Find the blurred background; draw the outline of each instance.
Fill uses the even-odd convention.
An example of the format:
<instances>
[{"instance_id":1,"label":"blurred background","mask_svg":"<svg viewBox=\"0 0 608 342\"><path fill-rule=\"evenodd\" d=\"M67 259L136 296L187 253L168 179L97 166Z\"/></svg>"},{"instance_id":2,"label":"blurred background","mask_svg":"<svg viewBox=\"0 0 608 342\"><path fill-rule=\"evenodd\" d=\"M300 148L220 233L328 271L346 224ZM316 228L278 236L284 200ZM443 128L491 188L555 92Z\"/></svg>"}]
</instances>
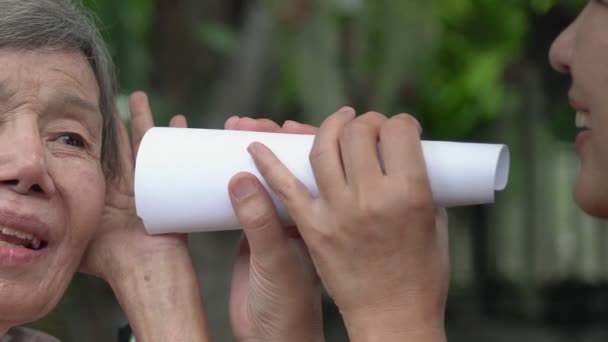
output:
<instances>
[{"instance_id":1,"label":"blurred background","mask_svg":"<svg viewBox=\"0 0 608 342\"><path fill-rule=\"evenodd\" d=\"M605 341L608 334L608 226L581 213L570 197L578 165L573 149L575 112L567 106L568 79L553 72L547 63L549 44L586 4L584 0L432 0L87 0L83 1L98 17L102 32L110 44L118 72L120 88L119 104L125 114L127 94L138 89L150 93L158 125L165 125L172 114L185 114L193 127L220 128L230 115L268 117L281 122L286 118L316 124L343 105L352 105L361 113L372 109L389 115L404 112L413 113L423 123L425 139L508 143L513 156L509 190L498 195L496 205L451 210L452 285L446 319L449 341ZM125 320L108 286L96 279L78 275L62 303L52 315L34 325L67 341L111 341ZM215 341L232 341L227 310L229 280L239 232L192 234L190 240ZM324 300L327 341L347 341L340 319L329 299Z\"/></svg>"}]
</instances>

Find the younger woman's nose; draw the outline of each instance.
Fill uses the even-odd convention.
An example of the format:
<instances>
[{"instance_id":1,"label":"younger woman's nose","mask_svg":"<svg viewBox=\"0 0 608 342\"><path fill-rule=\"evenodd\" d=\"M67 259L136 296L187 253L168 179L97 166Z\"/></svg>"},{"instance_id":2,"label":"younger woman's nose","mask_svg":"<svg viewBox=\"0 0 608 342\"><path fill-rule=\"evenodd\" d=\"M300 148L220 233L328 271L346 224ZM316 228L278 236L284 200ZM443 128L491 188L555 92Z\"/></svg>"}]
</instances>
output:
<instances>
[{"instance_id":1,"label":"younger woman's nose","mask_svg":"<svg viewBox=\"0 0 608 342\"><path fill-rule=\"evenodd\" d=\"M550 49L549 55L549 59L552 66L558 72L566 74L570 72L574 51L574 43L576 36L576 20L558 36L553 43Z\"/></svg>"}]
</instances>

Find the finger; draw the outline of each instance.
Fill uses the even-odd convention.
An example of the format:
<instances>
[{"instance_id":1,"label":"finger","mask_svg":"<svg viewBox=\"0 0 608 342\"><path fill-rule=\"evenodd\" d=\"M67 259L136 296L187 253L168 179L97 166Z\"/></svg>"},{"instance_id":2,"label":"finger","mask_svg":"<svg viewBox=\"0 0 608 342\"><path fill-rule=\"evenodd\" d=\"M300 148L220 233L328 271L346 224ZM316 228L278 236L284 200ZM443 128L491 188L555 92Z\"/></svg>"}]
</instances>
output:
<instances>
[{"instance_id":1,"label":"finger","mask_svg":"<svg viewBox=\"0 0 608 342\"><path fill-rule=\"evenodd\" d=\"M180 128L187 128L188 126L187 120L185 116L181 115L177 115L173 117L172 117L169 123L169 127Z\"/></svg>"},{"instance_id":2,"label":"finger","mask_svg":"<svg viewBox=\"0 0 608 342\"><path fill-rule=\"evenodd\" d=\"M424 196L428 198L430 195L430 187L420 139L421 129L419 124L416 119L411 116L404 114L393 117L383 125L381 132L380 147L382 152L384 165L388 178L401 187L405 184L408 186L408 191L419 196Z\"/></svg>"},{"instance_id":3,"label":"finger","mask_svg":"<svg viewBox=\"0 0 608 342\"><path fill-rule=\"evenodd\" d=\"M240 119L238 116L233 116L226 120L226 121L224 125L224 129L227 130L234 130L234 128L236 124Z\"/></svg>"},{"instance_id":4,"label":"finger","mask_svg":"<svg viewBox=\"0 0 608 342\"><path fill-rule=\"evenodd\" d=\"M253 159L258 170L269 186L279 198L295 222L303 222L301 220L309 215L313 200L308 190L287 168L274 154L273 152L261 143L254 143L250 145L248 150Z\"/></svg>"},{"instance_id":5,"label":"finger","mask_svg":"<svg viewBox=\"0 0 608 342\"><path fill-rule=\"evenodd\" d=\"M435 223L437 234L437 236L440 246L442 246L442 250L447 254L449 253L449 243L448 222L449 220L447 211L443 208L435 208ZM446 254L445 260L449 263L449 258Z\"/></svg>"},{"instance_id":6,"label":"finger","mask_svg":"<svg viewBox=\"0 0 608 342\"><path fill-rule=\"evenodd\" d=\"M378 142L381 128L383 124L387 119L384 115L374 112L370 112L355 119L345 126L340 136L340 145L344 166L344 170L347 182L349 186L355 186L356 189L363 191L370 189L375 189L383 174L378 155Z\"/></svg>"},{"instance_id":7,"label":"finger","mask_svg":"<svg viewBox=\"0 0 608 342\"><path fill-rule=\"evenodd\" d=\"M385 172L388 176L392 176L400 174L405 168L409 167L410 160L405 151L406 145L412 141L412 137L419 138L421 130L419 123L414 117L406 114L400 114L394 116L384 123L381 129L380 136L380 148L382 155Z\"/></svg>"},{"instance_id":8,"label":"finger","mask_svg":"<svg viewBox=\"0 0 608 342\"><path fill-rule=\"evenodd\" d=\"M242 236L239 242L239 246L237 258L235 262L232 274L229 305L230 318L237 321L246 321L248 317L247 306L242 303L249 294L250 282L250 251L249 244L246 237Z\"/></svg>"},{"instance_id":9,"label":"finger","mask_svg":"<svg viewBox=\"0 0 608 342\"><path fill-rule=\"evenodd\" d=\"M318 128L314 126L305 124L303 124L290 120L288 120L284 122L284 123L281 131L285 133L296 134L303 134L314 135L318 132Z\"/></svg>"},{"instance_id":10,"label":"finger","mask_svg":"<svg viewBox=\"0 0 608 342\"><path fill-rule=\"evenodd\" d=\"M229 184L229 193L234 211L242 227L248 242L251 256L268 267L286 257L289 253L287 241L287 237L271 200L269 196L262 185L254 175L249 173L239 173L232 178Z\"/></svg>"},{"instance_id":11,"label":"finger","mask_svg":"<svg viewBox=\"0 0 608 342\"><path fill-rule=\"evenodd\" d=\"M129 109L131 117L131 131L133 151L134 155L136 155L141 141L147 130L155 126L147 95L143 92L136 92L131 95L129 102Z\"/></svg>"},{"instance_id":12,"label":"finger","mask_svg":"<svg viewBox=\"0 0 608 342\"><path fill-rule=\"evenodd\" d=\"M355 117L355 110L349 107L345 107L327 118L320 127L313 144L310 155L310 161L318 188L321 196L331 198L335 193L335 189L343 189L346 185L346 180L343 168L342 158L339 143L339 136L343 127Z\"/></svg>"},{"instance_id":13,"label":"finger","mask_svg":"<svg viewBox=\"0 0 608 342\"><path fill-rule=\"evenodd\" d=\"M115 124L119 149L118 153L120 153L118 157L120 165L118 173L131 174L132 172L134 156L134 151L130 147L130 140L128 132L124 122L120 113L117 110L114 114Z\"/></svg>"},{"instance_id":14,"label":"finger","mask_svg":"<svg viewBox=\"0 0 608 342\"><path fill-rule=\"evenodd\" d=\"M236 130L248 131L267 132L279 132L281 128L278 124L271 120L267 119L255 119L244 117L246 118L240 118L234 125L233 129Z\"/></svg>"},{"instance_id":15,"label":"finger","mask_svg":"<svg viewBox=\"0 0 608 342\"><path fill-rule=\"evenodd\" d=\"M435 214L436 220L436 225L439 227L443 227L443 229L447 229L449 221L449 219L447 211L445 208L436 208Z\"/></svg>"}]
</instances>

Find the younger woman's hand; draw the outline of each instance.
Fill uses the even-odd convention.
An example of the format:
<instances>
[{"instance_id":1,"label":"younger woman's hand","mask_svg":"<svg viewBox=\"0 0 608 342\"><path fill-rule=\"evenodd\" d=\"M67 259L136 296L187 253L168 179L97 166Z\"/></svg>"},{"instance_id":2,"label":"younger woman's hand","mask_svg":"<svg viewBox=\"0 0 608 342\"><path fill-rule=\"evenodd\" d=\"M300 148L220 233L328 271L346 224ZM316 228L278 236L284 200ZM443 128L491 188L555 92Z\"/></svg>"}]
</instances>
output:
<instances>
[{"instance_id":1,"label":"younger woman's hand","mask_svg":"<svg viewBox=\"0 0 608 342\"><path fill-rule=\"evenodd\" d=\"M234 268L230 299L230 317L236 341L304 341L308 342L323 341L321 302L321 287L306 248L297 235L294 227L282 227L273 204L264 187L254 175L247 173L241 173L233 177L228 188L235 212L244 230L244 235L240 242L238 257ZM314 134L317 128L289 121L281 127L272 121L233 117L225 125L226 129L289 133Z\"/></svg>"},{"instance_id":2,"label":"younger woman's hand","mask_svg":"<svg viewBox=\"0 0 608 342\"><path fill-rule=\"evenodd\" d=\"M368 113L357 118L352 108L344 108L328 118L320 128L310 155L310 159L320 193L319 198L313 198L301 182L295 178L267 147L256 142L250 146L250 152L260 172L288 210L307 245L321 280L339 308L352 341L387 340L435 341L445 339L443 322L449 279L449 268L447 234L447 219L445 212L434 207L420 141L421 128L416 120L408 115L398 115L389 119L378 113Z\"/></svg>"}]
</instances>

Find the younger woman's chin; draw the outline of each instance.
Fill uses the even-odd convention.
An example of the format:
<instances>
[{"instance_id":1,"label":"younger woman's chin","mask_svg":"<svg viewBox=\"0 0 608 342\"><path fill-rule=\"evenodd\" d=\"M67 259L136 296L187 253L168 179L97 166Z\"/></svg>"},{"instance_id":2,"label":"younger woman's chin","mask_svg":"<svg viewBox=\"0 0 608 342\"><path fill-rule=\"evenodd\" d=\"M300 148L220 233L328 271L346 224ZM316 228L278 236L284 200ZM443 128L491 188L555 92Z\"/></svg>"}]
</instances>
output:
<instances>
[{"instance_id":1,"label":"younger woman's chin","mask_svg":"<svg viewBox=\"0 0 608 342\"><path fill-rule=\"evenodd\" d=\"M574 196L576 202L579 207L588 214L595 217L604 219L608 218L608 192L598 191L601 189L597 187L587 187L579 181L576 187Z\"/></svg>"}]
</instances>

